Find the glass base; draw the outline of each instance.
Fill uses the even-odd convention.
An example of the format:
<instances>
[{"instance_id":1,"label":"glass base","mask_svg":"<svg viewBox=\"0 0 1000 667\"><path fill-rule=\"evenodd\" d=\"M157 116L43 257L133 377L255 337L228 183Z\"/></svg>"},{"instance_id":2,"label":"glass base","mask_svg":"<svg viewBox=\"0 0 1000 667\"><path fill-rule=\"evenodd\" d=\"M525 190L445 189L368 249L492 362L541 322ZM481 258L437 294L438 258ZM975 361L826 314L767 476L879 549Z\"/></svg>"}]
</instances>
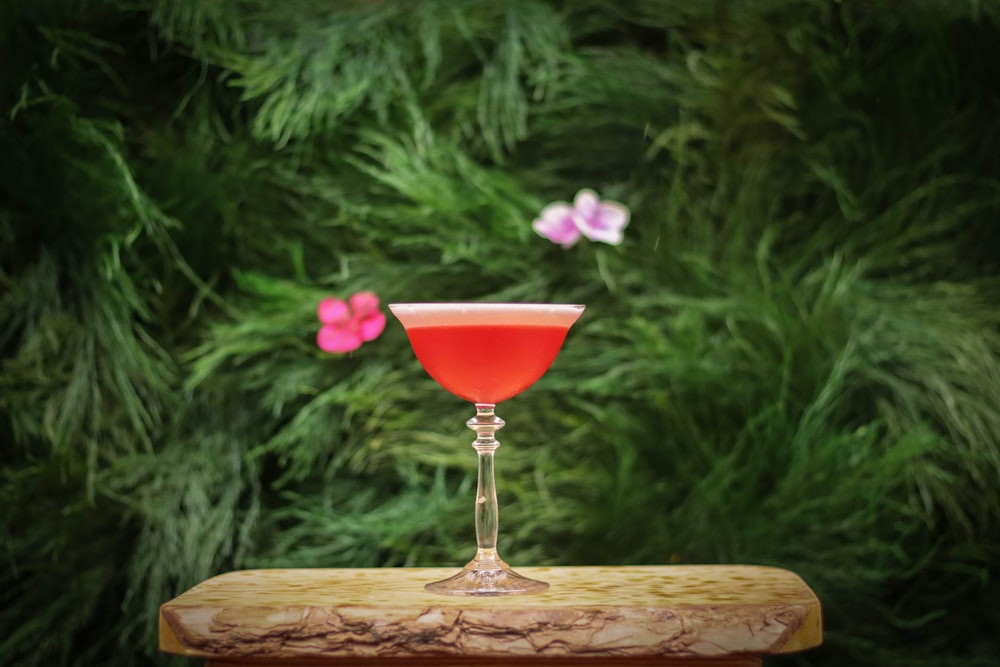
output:
<instances>
[{"instance_id":1,"label":"glass base","mask_svg":"<svg viewBox=\"0 0 1000 667\"><path fill-rule=\"evenodd\" d=\"M548 583L528 578L517 573L500 559L491 559L484 563L477 560L472 561L456 574L443 580L426 584L425 589L436 594L478 596L501 596L540 593L550 588Z\"/></svg>"}]
</instances>

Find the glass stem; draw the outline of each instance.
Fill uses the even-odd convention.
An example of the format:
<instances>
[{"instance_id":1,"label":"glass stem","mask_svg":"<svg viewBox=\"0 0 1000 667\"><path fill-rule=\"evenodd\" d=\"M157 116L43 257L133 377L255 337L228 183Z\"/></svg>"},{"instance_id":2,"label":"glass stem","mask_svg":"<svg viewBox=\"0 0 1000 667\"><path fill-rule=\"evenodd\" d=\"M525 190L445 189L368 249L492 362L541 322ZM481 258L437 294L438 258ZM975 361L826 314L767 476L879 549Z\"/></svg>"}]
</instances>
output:
<instances>
[{"instance_id":1,"label":"glass stem","mask_svg":"<svg viewBox=\"0 0 1000 667\"><path fill-rule=\"evenodd\" d=\"M504 421L495 415L495 404L476 404L476 416L467 422L467 426L476 432L477 436L473 443L478 455L478 481L475 508L475 525L477 541L477 553L475 558L476 566L485 569L492 569L500 566L500 560L496 550L498 530L498 508L494 472L494 453L501 443L495 437L495 432L505 425Z\"/></svg>"}]
</instances>

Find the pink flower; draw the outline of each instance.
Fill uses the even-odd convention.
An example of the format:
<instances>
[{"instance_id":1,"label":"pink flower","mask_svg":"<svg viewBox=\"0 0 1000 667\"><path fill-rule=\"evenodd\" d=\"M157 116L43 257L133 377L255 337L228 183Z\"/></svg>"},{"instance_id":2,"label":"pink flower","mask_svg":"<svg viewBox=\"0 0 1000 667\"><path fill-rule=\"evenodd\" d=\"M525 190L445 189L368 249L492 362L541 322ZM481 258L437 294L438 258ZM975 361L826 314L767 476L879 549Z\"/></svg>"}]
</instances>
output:
<instances>
[{"instance_id":1,"label":"pink flower","mask_svg":"<svg viewBox=\"0 0 1000 667\"><path fill-rule=\"evenodd\" d=\"M576 195L572 206L564 202L556 202L545 207L538 218L533 223L533 227L537 233L567 248L572 246L583 236L592 241L598 241L614 245L620 244L623 239L623 231L629 221L631 211L623 204L611 200L601 201L595 192L589 189L582 189Z\"/></svg>"},{"instance_id":2,"label":"pink flower","mask_svg":"<svg viewBox=\"0 0 1000 667\"><path fill-rule=\"evenodd\" d=\"M345 353L357 349L364 342L373 340L379 336L385 328L386 317L379 309L379 299L373 292L365 291L352 295L347 302L332 297L321 299L317 309L318 320L323 324L317 335L317 344L320 349L333 353Z\"/></svg>"}]
</instances>

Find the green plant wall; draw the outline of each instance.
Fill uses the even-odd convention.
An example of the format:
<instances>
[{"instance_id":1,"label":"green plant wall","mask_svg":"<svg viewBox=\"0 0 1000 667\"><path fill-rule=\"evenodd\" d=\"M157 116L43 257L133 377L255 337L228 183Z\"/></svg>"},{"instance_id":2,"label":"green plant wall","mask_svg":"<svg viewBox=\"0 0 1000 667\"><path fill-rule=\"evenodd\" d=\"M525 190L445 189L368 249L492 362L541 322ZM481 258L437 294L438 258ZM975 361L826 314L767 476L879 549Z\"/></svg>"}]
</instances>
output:
<instances>
[{"instance_id":1,"label":"green plant wall","mask_svg":"<svg viewBox=\"0 0 1000 667\"><path fill-rule=\"evenodd\" d=\"M288 0L5 0L0 9L0 665L188 665L156 651L157 606L213 574L240 568L460 565L471 556L474 465L468 405L442 391L420 370L397 321L350 354L325 353L316 346L319 300L371 290L385 303L426 300L559 301L588 305L548 375L497 411L507 422L497 457L502 553L514 564L749 563L792 568L812 586L824 604L825 646L767 664L977 667L1000 664L1000 154L1000 5L994 0L505 0ZM555 244L531 227L543 208L585 189L630 207L622 243Z\"/></svg>"}]
</instances>

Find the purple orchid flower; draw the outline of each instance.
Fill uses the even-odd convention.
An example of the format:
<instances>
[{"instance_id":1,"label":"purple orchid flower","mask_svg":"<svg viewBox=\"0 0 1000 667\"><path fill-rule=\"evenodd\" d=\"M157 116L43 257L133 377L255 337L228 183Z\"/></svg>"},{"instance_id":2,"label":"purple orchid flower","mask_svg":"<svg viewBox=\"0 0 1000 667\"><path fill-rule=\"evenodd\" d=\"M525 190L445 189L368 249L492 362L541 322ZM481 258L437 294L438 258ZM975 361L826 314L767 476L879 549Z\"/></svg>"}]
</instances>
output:
<instances>
[{"instance_id":1,"label":"purple orchid flower","mask_svg":"<svg viewBox=\"0 0 1000 667\"><path fill-rule=\"evenodd\" d=\"M573 246L582 236L592 241L598 241L613 245L619 245L623 239L623 231L629 222L630 210L620 202L609 200L602 201L594 191L589 189L582 189L576 195L572 206L565 202L555 202L545 207L538 218L533 223L533 227L538 234L566 248Z\"/></svg>"}]
</instances>

